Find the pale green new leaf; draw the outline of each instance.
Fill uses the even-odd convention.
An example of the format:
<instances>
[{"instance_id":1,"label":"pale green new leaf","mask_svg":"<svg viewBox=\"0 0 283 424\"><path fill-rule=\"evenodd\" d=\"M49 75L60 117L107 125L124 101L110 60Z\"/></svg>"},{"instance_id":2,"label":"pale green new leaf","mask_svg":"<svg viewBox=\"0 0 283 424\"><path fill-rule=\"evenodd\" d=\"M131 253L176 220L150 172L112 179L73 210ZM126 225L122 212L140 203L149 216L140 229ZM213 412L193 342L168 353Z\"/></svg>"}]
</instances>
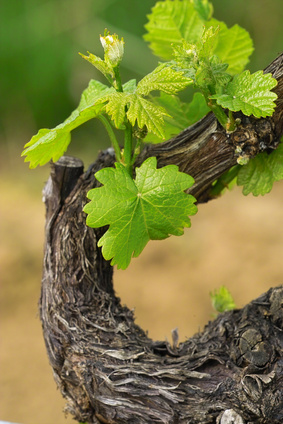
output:
<instances>
[{"instance_id":1,"label":"pale green new leaf","mask_svg":"<svg viewBox=\"0 0 283 424\"><path fill-rule=\"evenodd\" d=\"M203 60L210 58L217 42L218 38L219 31L219 27L213 28L215 27L211 26L209 27L204 29L199 46L198 51L198 55L200 59L205 59Z\"/></svg>"},{"instance_id":2,"label":"pale green new leaf","mask_svg":"<svg viewBox=\"0 0 283 424\"><path fill-rule=\"evenodd\" d=\"M107 62L103 60L99 57L89 52L88 51L88 56L84 55L80 53L80 54L83 58L89 62L99 71L109 80L109 76L111 80L111 82L114 77L114 74L113 69Z\"/></svg>"},{"instance_id":3,"label":"pale green new leaf","mask_svg":"<svg viewBox=\"0 0 283 424\"><path fill-rule=\"evenodd\" d=\"M263 195L271 191L274 182L283 179L283 143L281 143L276 150L269 155L265 152L258 154L254 159L250 159L248 163L240 168L237 179L237 183L239 186L243 186L243 194L246 195L252 193L254 196Z\"/></svg>"},{"instance_id":4,"label":"pale green new leaf","mask_svg":"<svg viewBox=\"0 0 283 424\"><path fill-rule=\"evenodd\" d=\"M112 89L97 81L91 80L87 89L83 92L80 103L77 109L73 111L69 118L68 118L61 124L52 129L41 129L25 146L22 156L26 156L25 161L30 163L30 168L34 168L39 165L43 165L51 160L56 161L64 154L71 140L71 131L81 125L85 122L99 115L104 107L104 103L98 103L98 100L114 89Z\"/></svg>"},{"instance_id":5,"label":"pale green new leaf","mask_svg":"<svg viewBox=\"0 0 283 424\"><path fill-rule=\"evenodd\" d=\"M137 257L142 251L149 240L160 240L166 238L170 235L183 235L183 229L190 226L190 220L188 215L194 215L197 211L194 198L183 191L192 186L194 179L188 175L179 172L177 166L171 165L159 169L155 168L157 164L156 158L152 157L143 162L140 168L136 168L136 179L132 179L123 165L116 162L115 168L106 168L99 171L95 174L97 180L101 182L104 186L91 190L87 195L92 201L85 206L84 211L88 214L87 225L94 228L109 225L109 228L99 241L98 246L102 247L102 253L105 259L111 260L111 264L123 269L127 268L132 257Z\"/></svg>"},{"instance_id":6,"label":"pale green new leaf","mask_svg":"<svg viewBox=\"0 0 283 424\"><path fill-rule=\"evenodd\" d=\"M179 97L161 93L160 97L154 98L154 102L165 109L171 116L164 116L165 126L165 139L167 140L176 135L199 120L209 112L210 110L205 100L204 96L200 93L195 93L191 102L187 103L182 102ZM146 142L155 143L159 143L163 141L162 139L152 134L148 134L144 140Z\"/></svg>"},{"instance_id":7,"label":"pale green new leaf","mask_svg":"<svg viewBox=\"0 0 283 424\"><path fill-rule=\"evenodd\" d=\"M220 313L231 310L235 309L236 306L233 298L231 294L228 289L224 286L220 286L219 290L215 290L215 291L210 293L211 301L212 301L212 305L215 310Z\"/></svg>"},{"instance_id":8,"label":"pale green new leaf","mask_svg":"<svg viewBox=\"0 0 283 424\"><path fill-rule=\"evenodd\" d=\"M193 81L185 77L182 72L178 72L169 67L164 64L160 64L154 71L147 75L138 83L137 88L137 94L147 96L151 91L158 90L162 91L168 94L175 94L180 91L187 87L188 85L193 83Z\"/></svg>"},{"instance_id":9,"label":"pale green new leaf","mask_svg":"<svg viewBox=\"0 0 283 424\"><path fill-rule=\"evenodd\" d=\"M127 93L121 92L114 92L107 96L108 103L107 101L105 109L113 121L115 125L116 128L120 128L124 121L126 114L126 110L125 108L128 102L129 95Z\"/></svg>"},{"instance_id":10,"label":"pale green new leaf","mask_svg":"<svg viewBox=\"0 0 283 424\"><path fill-rule=\"evenodd\" d=\"M128 81L124 84L123 85L123 92L127 93L131 93L131 94L135 92L136 90L137 85L136 83L136 79L132 79Z\"/></svg>"},{"instance_id":11,"label":"pale green new leaf","mask_svg":"<svg viewBox=\"0 0 283 424\"><path fill-rule=\"evenodd\" d=\"M252 40L248 32L237 24L230 28L227 27L226 24L215 19L213 19L207 24L219 29L217 40L213 53L217 55L223 63L229 64L228 72L232 75L242 72L249 61L249 58L252 53L254 49Z\"/></svg>"},{"instance_id":12,"label":"pale green new leaf","mask_svg":"<svg viewBox=\"0 0 283 424\"><path fill-rule=\"evenodd\" d=\"M101 97L98 102L103 104L106 103L105 109L107 113L113 121L116 128L122 128L126 115L126 107L131 98L132 97L128 95L134 93L136 90L136 80L132 79L123 85L123 92L118 92L114 90Z\"/></svg>"},{"instance_id":13,"label":"pale green new leaf","mask_svg":"<svg viewBox=\"0 0 283 424\"><path fill-rule=\"evenodd\" d=\"M211 3L207 0L193 0L195 10L197 11L201 19L205 20L205 21L209 20L212 16L213 12L213 7Z\"/></svg>"},{"instance_id":14,"label":"pale green new leaf","mask_svg":"<svg viewBox=\"0 0 283 424\"><path fill-rule=\"evenodd\" d=\"M192 43L196 43L202 35L204 22L190 0L186 0L182 1L178 0L166 0L157 2L152 9L152 13L148 17L148 22L145 27L148 33L144 35L144 39L149 42L150 47L157 56L165 60L171 60L173 55L172 44L182 44L182 38Z\"/></svg>"},{"instance_id":15,"label":"pale green new leaf","mask_svg":"<svg viewBox=\"0 0 283 424\"><path fill-rule=\"evenodd\" d=\"M235 76L231 82L227 84L225 94L217 94L211 97L212 99L216 99L217 103L224 108L227 108L232 111L241 111L248 116L253 115L258 118L261 117L272 116L275 106L274 100L276 100L277 95L269 90L273 89L277 84L276 79L272 78L271 74L264 74L263 71L258 71L252 75L248 70L240 74Z\"/></svg>"},{"instance_id":16,"label":"pale green new leaf","mask_svg":"<svg viewBox=\"0 0 283 424\"><path fill-rule=\"evenodd\" d=\"M137 122L139 128L146 126L149 132L151 132L159 137L164 139L164 116L168 115L166 111L161 107L156 105L152 102L148 100L137 94L128 94L129 105L127 113L127 117L132 126Z\"/></svg>"}]
</instances>

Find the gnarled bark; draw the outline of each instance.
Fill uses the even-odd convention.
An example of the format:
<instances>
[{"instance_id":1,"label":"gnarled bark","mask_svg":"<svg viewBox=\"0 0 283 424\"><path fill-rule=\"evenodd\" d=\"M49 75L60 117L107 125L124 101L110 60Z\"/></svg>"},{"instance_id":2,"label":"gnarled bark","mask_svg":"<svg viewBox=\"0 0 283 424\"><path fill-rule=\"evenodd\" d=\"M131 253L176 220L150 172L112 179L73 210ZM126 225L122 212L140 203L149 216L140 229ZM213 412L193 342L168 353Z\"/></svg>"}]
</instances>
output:
<instances>
[{"instance_id":1,"label":"gnarled bark","mask_svg":"<svg viewBox=\"0 0 283 424\"><path fill-rule=\"evenodd\" d=\"M283 286L271 289L241 310L236 310L222 314L214 321L209 323L202 332L181 344L175 336L173 346L166 342L154 342L135 324L132 312L122 306L114 291L112 281L112 267L103 258L96 244L104 229L94 230L87 227L82 209L86 202L86 192L98 184L93 174L103 167L113 165L114 158L111 150L102 153L94 164L84 173L82 163L77 159L65 157L52 166L51 175L43 193L46 206L46 240L40 311L47 351L57 384L67 401L67 409L79 421L91 423L193 423L197 424L260 423L274 424L283 422L283 362L282 358L283 338ZM282 132L283 65L281 55L268 69L278 80L278 106L272 118L259 120L242 118L242 124L236 132L228 137L211 114L167 143L148 147L137 161L137 165L147 156L157 155L159 167L173 162L194 177L196 182L190 190L199 202L209 200L211 183L236 163L235 144L240 145L245 153L253 156L260 151L276 148Z\"/></svg>"}]
</instances>

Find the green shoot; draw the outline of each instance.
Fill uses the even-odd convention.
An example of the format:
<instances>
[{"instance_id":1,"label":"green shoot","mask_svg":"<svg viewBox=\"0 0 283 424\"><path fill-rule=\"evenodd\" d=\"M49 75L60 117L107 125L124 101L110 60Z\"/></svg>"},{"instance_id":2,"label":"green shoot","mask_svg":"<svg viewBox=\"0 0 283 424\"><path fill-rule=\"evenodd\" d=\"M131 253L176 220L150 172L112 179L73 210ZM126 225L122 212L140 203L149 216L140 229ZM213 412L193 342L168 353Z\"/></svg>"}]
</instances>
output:
<instances>
[{"instance_id":1,"label":"green shoot","mask_svg":"<svg viewBox=\"0 0 283 424\"><path fill-rule=\"evenodd\" d=\"M218 289L220 290L216 290L212 293L211 291L210 296L213 308L219 313L235 309L236 307L235 303L231 294L228 289L224 286L222 286Z\"/></svg>"}]
</instances>

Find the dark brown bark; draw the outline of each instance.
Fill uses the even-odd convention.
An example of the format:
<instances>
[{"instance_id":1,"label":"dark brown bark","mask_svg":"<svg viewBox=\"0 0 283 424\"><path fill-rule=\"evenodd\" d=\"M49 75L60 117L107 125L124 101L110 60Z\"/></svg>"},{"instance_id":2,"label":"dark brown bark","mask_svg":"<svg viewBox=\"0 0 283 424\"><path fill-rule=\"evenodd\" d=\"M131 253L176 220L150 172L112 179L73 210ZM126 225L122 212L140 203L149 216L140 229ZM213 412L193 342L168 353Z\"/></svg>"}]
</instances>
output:
<instances>
[{"instance_id":1,"label":"dark brown bark","mask_svg":"<svg viewBox=\"0 0 283 424\"><path fill-rule=\"evenodd\" d=\"M221 314L215 321L209 323L202 332L179 345L175 334L173 345L166 342L154 342L135 324L132 312L122 306L114 291L112 281L112 267L102 257L96 243L103 233L103 229L95 231L85 226L85 215L82 211L88 190L98 185L93 175L97 170L113 164L113 157L110 150L100 154L96 162L83 174L83 163L78 160L65 157L52 166L50 177L44 191L44 199L46 206L46 240L40 311L47 351L57 384L67 401L67 409L77 420L90 423L187 423L196 424L261 423L274 424L283 422L283 355L283 286L272 289L242 309ZM252 156L263 150L275 149L282 132L283 65L281 55L268 69L278 80L278 106L272 118L259 120L242 118L242 124L236 132L228 137L211 114L164 145L149 146L138 160L137 165L146 157L156 155L160 166L174 163L194 177L196 182L191 191L199 202L209 200L211 183L236 163L235 144L240 144L244 152Z\"/></svg>"}]
</instances>

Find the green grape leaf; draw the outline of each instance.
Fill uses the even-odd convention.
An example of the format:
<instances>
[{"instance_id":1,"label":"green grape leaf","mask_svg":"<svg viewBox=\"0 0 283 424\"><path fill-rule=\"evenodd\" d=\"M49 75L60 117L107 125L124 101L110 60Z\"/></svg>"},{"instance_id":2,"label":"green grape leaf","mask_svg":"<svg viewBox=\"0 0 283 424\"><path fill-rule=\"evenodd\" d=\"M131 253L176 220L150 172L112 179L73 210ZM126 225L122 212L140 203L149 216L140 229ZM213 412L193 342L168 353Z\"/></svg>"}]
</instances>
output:
<instances>
[{"instance_id":1,"label":"green grape leaf","mask_svg":"<svg viewBox=\"0 0 283 424\"><path fill-rule=\"evenodd\" d=\"M81 56L83 58L89 62L99 71L108 79L110 77L112 81L113 80L115 76L113 70L113 69L110 64L103 60L99 57L89 52L88 51L88 56L79 53Z\"/></svg>"},{"instance_id":2,"label":"green grape leaf","mask_svg":"<svg viewBox=\"0 0 283 424\"><path fill-rule=\"evenodd\" d=\"M235 309L236 307L235 303L231 294L228 289L224 286L220 286L219 290L215 290L215 291L210 293L211 301L212 301L212 305L215 310L220 313L231 310Z\"/></svg>"},{"instance_id":3,"label":"green grape leaf","mask_svg":"<svg viewBox=\"0 0 283 424\"><path fill-rule=\"evenodd\" d=\"M248 163L240 168L237 179L237 183L239 186L243 186L243 194L247 196L250 192L255 196L267 194L271 191L274 182L283 179L283 143L281 142L277 149L270 154L269 155L265 152L258 154L254 159L250 159Z\"/></svg>"},{"instance_id":4,"label":"green grape leaf","mask_svg":"<svg viewBox=\"0 0 283 424\"><path fill-rule=\"evenodd\" d=\"M204 59L205 60L209 58L211 56L216 44L218 38L219 28L220 27L213 28L213 26L204 29L200 42L198 44L198 55L200 59Z\"/></svg>"},{"instance_id":5,"label":"green grape leaf","mask_svg":"<svg viewBox=\"0 0 283 424\"><path fill-rule=\"evenodd\" d=\"M164 131L164 116L168 115L164 108L156 105L152 102L148 100L137 94L130 94L127 96L129 103L127 114L127 118L133 127L137 121L137 123L139 128L146 126L147 130L152 133L163 139L165 138Z\"/></svg>"},{"instance_id":6,"label":"green grape leaf","mask_svg":"<svg viewBox=\"0 0 283 424\"><path fill-rule=\"evenodd\" d=\"M215 28L219 28L217 42L214 48L213 54L217 55L222 62L229 65L228 72L232 75L242 72L249 61L249 58L252 53L254 49L252 40L249 34L246 30L242 28L238 25L228 28L225 23L219 21L213 18L207 25L211 25Z\"/></svg>"},{"instance_id":7,"label":"green grape leaf","mask_svg":"<svg viewBox=\"0 0 283 424\"><path fill-rule=\"evenodd\" d=\"M95 174L97 180L101 182L103 186L89 191L88 196L91 201L83 208L87 215L87 225L94 228L110 225L108 229L98 242L98 246L102 247L102 253L105 259L110 260L112 265L116 264L118 268L127 269L132 257L137 257L142 251L149 240L161 240L173 235L182 235L185 227L191 226L188 215L193 215L197 212L197 208L194 204L196 198L183 192L194 184L193 178L186 174L179 172L177 166L170 165L157 169L157 161L155 157L150 157L136 170L136 179L132 179L122 164L115 163L115 168L106 168L99 171Z\"/></svg>"},{"instance_id":8,"label":"green grape leaf","mask_svg":"<svg viewBox=\"0 0 283 424\"><path fill-rule=\"evenodd\" d=\"M248 116L253 115L258 118L261 117L272 116L275 106L274 100L276 100L277 95L269 90L273 89L277 84L276 79L272 78L271 74L264 74L263 71L258 71L252 74L247 70L242 73L235 76L231 82L227 84L225 94L218 94L211 96L212 99L216 99L217 103L221 106L235 112L237 111L241 111Z\"/></svg>"},{"instance_id":9,"label":"green grape leaf","mask_svg":"<svg viewBox=\"0 0 283 424\"><path fill-rule=\"evenodd\" d=\"M195 10L198 12L200 18L206 21L210 19L212 17L213 11L213 7L211 3L207 0L193 0Z\"/></svg>"},{"instance_id":10,"label":"green grape leaf","mask_svg":"<svg viewBox=\"0 0 283 424\"><path fill-rule=\"evenodd\" d=\"M148 33L144 35L144 39L149 42L149 45L155 55L165 60L169 60L172 59L173 50L172 49L172 44L181 44L183 39L184 39L193 43L197 42L202 35L204 22L201 18L198 12L194 7L190 0L186 0L182 1L178 0L172 1L166 0L157 2L152 9L152 13L148 17L148 22L145 27Z\"/></svg>"},{"instance_id":11,"label":"green grape leaf","mask_svg":"<svg viewBox=\"0 0 283 424\"><path fill-rule=\"evenodd\" d=\"M137 87L136 80L137 79L132 79L128 81L124 84L123 85L123 92L132 94L135 93Z\"/></svg>"},{"instance_id":12,"label":"green grape leaf","mask_svg":"<svg viewBox=\"0 0 283 424\"><path fill-rule=\"evenodd\" d=\"M136 80L132 79L123 85L123 92L118 92L114 90L107 93L98 100L97 103L105 104L105 110L109 116L110 116L114 123L115 127L119 129L123 129L123 124L125 119L126 113L126 107L132 97L128 95L136 92Z\"/></svg>"},{"instance_id":13,"label":"green grape leaf","mask_svg":"<svg viewBox=\"0 0 283 424\"><path fill-rule=\"evenodd\" d=\"M226 72L228 65L224 63L221 62L218 57L214 55L214 56L211 57L210 61L210 65L214 83L215 84L215 88L216 92L219 88L221 88L225 86L230 82L232 78L231 75Z\"/></svg>"},{"instance_id":14,"label":"green grape leaf","mask_svg":"<svg viewBox=\"0 0 283 424\"><path fill-rule=\"evenodd\" d=\"M107 100L106 104L105 109L108 115L110 116L114 123L116 128L120 128L123 123L125 119L126 114L126 110L125 108L129 100L129 94L122 92L113 92L101 100L103 101Z\"/></svg>"},{"instance_id":15,"label":"green grape leaf","mask_svg":"<svg viewBox=\"0 0 283 424\"><path fill-rule=\"evenodd\" d=\"M195 93L191 102L187 103L182 102L179 97L161 93L159 97L154 98L154 102L165 109L171 115L163 117L166 124L164 131L166 140L178 134L186 128L195 123L207 114L210 110L205 100L204 96L200 93ZM152 134L148 134L144 140L146 142L155 143L159 143L164 140Z\"/></svg>"},{"instance_id":16,"label":"green grape leaf","mask_svg":"<svg viewBox=\"0 0 283 424\"><path fill-rule=\"evenodd\" d=\"M41 129L25 146L22 156L26 156L25 162L30 161L30 168L34 168L39 165L43 165L52 160L55 162L64 154L71 140L71 131L81 125L85 122L99 115L104 107L103 103L97 102L108 93L114 90L95 80L91 80L87 89L84 90L78 108L74 110L70 116L61 124L52 129Z\"/></svg>"},{"instance_id":17,"label":"green grape leaf","mask_svg":"<svg viewBox=\"0 0 283 424\"><path fill-rule=\"evenodd\" d=\"M180 91L187 87L188 85L193 83L193 81L185 77L182 72L175 71L171 68L166 66L165 64L160 64L154 71L147 75L138 83L136 92L140 95L147 96L151 91L158 90L168 94L175 94Z\"/></svg>"}]
</instances>

